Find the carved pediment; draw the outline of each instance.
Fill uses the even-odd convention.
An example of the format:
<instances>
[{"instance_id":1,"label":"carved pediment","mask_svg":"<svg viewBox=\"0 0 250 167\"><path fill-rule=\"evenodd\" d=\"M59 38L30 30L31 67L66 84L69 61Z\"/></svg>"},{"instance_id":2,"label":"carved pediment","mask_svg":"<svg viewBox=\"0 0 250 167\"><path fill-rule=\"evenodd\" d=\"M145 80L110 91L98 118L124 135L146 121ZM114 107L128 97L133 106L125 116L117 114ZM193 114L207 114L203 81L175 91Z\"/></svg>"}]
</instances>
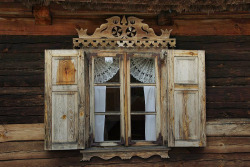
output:
<instances>
[{"instance_id":1,"label":"carved pediment","mask_svg":"<svg viewBox=\"0 0 250 167\"><path fill-rule=\"evenodd\" d=\"M172 30L161 30L162 34L159 36L155 34L154 30L144 23L141 22L144 20L131 16L127 18L124 15L122 19L118 16L114 16L107 19L107 23L103 24L98 28L95 31L92 35L87 35L87 29L77 29L78 34L79 38L73 38L74 47L113 47L166 47L170 46L171 47L175 47L176 41L174 38L169 38Z\"/></svg>"}]
</instances>

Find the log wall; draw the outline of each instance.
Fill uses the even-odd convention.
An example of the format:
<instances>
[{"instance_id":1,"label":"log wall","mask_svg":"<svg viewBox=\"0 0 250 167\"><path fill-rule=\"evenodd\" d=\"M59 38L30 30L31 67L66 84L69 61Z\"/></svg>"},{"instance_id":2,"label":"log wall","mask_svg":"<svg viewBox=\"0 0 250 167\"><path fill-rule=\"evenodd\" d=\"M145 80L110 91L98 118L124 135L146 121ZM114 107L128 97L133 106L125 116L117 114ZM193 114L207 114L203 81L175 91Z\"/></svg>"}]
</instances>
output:
<instances>
[{"instance_id":1,"label":"log wall","mask_svg":"<svg viewBox=\"0 0 250 167\"><path fill-rule=\"evenodd\" d=\"M102 160L98 158L94 158L89 162L78 162L81 158L79 151L44 151L43 146L43 137L44 133L43 129L44 105L44 49L72 49L72 38L77 36L74 28L79 24L83 27L89 28L91 32L102 23L105 22L103 17L94 23L92 19L86 19L79 22L79 19L57 18L54 20L52 25L44 26L38 26L34 25L34 19L30 18L30 12L26 18L13 18L5 17L0 19L0 166L111 166L188 166L239 166L237 167L249 166L250 162L250 115L249 111L250 95L250 32L249 15L243 17L229 16L225 19L226 16L214 17L209 18L200 16L195 19L188 16L178 18L174 25L173 35L177 38L177 49L201 49L206 51L206 77L207 109L207 129L208 143L206 148L176 148L170 151L170 159L165 160L155 156L145 160L137 157L124 161L116 157L107 161ZM168 28L163 26L157 26L155 22L150 18L146 18L145 22L158 31L161 28Z\"/></svg>"}]
</instances>

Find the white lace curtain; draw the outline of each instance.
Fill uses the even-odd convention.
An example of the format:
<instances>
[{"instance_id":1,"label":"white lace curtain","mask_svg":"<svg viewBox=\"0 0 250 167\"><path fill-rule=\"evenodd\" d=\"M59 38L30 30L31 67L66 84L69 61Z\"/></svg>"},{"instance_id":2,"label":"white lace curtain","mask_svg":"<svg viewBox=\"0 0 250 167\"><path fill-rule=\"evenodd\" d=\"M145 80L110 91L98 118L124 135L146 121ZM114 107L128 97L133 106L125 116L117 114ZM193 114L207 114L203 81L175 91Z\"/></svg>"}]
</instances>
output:
<instances>
[{"instance_id":1,"label":"white lace curtain","mask_svg":"<svg viewBox=\"0 0 250 167\"><path fill-rule=\"evenodd\" d=\"M155 83L155 75L154 60L150 58L132 58L131 61L130 67L131 75L136 79L141 82L146 83ZM103 83L108 81L114 77L119 70L119 59L117 58L113 58L113 61L108 61L105 59L100 57L95 59L95 69L94 79L95 83Z\"/></svg>"}]
</instances>

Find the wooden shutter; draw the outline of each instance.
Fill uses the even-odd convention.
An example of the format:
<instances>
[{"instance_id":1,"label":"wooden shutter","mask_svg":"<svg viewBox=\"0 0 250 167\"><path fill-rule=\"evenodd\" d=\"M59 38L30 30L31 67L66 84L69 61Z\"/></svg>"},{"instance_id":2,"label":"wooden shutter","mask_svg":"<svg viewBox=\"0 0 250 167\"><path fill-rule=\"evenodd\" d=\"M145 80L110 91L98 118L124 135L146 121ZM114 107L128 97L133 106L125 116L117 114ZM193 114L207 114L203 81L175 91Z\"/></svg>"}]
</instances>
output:
<instances>
[{"instance_id":1,"label":"wooden shutter","mask_svg":"<svg viewBox=\"0 0 250 167\"><path fill-rule=\"evenodd\" d=\"M84 106L85 101L84 94L84 83L85 85L84 76L84 70L85 66L84 61L84 55L82 50L46 50L45 53L45 150L59 150L80 149L84 149L85 145L84 140L85 127L84 110Z\"/></svg>"},{"instance_id":2,"label":"wooden shutter","mask_svg":"<svg viewBox=\"0 0 250 167\"><path fill-rule=\"evenodd\" d=\"M206 114L206 110L205 106L206 102L205 89L205 51L189 50L167 50L167 57L168 79L167 85L168 91L168 129L169 127L168 136L168 147L202 147L206 145L205 124Z\"/></svg>"}]
</instances>

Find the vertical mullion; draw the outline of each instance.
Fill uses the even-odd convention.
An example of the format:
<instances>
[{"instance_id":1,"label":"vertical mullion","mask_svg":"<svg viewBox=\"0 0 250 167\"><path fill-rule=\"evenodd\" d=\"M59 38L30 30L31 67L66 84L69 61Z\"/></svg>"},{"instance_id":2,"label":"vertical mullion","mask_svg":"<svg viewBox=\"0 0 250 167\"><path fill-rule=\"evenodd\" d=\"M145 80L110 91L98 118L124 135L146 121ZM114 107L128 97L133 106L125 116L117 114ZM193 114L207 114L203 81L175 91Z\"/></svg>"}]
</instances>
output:
<instances>
[{"instance_id":1,"label":"vertical mullion","mask_svg":"<svg viewBox=\"0 0 250 167\"><path fill-rule=\"evenodd\" d=\"M160 134L161 127L162 125L160 119L161 119L160 114L161 116L160 111L161 111L160 108L160 87L159 72L160 68L159 70L158 57L157 55L155 58L155 78L156 86L155 97L156 97L155 101L156 105L155 106L156 118L155 122L156 120L156 141L157 139L157 138Z\"/></svg>"},{"instance_id":2,"label":"vertical mullion","mask_svg":"<svg viewBox=\"0 0 250 167\"><path fill-rule=\"evenodd\" d=\"M126 55L127 56L126 60L127 58L127 78L126 76L127 82L127 116L128 118L127 117L128 123L127 121L128 127L128 141L132 140L131 137L131 93L130 78L130 57Z\"/></svg>"},{"instance_id":3,"label":"vertical mullion","mask_svg":"<svg viewBox=\"0 0 250 167\"><path fill-rule=\"evenodd\" d=\"M130 135L129 134L129 130L128 115L128 93L127 89L128 91L128 86L129 86L127 78L128 70L127 59L128 61L127 57L127 53L125 53L124 58L124 68L123 75L124 73L123 77L125 80L123 87L124 86L124 113L125 129L125 146L128 146L129 144L129 143L128 139Z\"/></svg>"},{"instance_id":4,"label":"vertical mullion","mask_svg":"<svg viewBox=\"0 0 250 167\"><path fill-rule=\"evenodd\" d=\"M94 101L95 97L94 84L94 60L93 56L91 56L91 60L89 61L91 61L90 76L90 92L91 98L90 103L91 101L90 108L90 120L91 124L90 129L90 135L92 134L94 140L95 136L95 121L93 120L95 120L94 116L95 118L94 110L95 112L95 108L94 105L95 107Z\"/></svg>"},{"instance_id":5,"label":"vertical mullion","mask_svg":"<svg viewBox=\"0 0 250 167\"><path fill-rule=\"evenodd\" d=\"M120 128L121 142L126 141L125 136L125 129L124 114L124 94L123 96L124 92L124 78L123 76L124 66L123 62L124 58L123 56L119 58L119 63L120 69L119 74L120 72L119 78L120 76Z\"/></svg>"}]
</instances>

